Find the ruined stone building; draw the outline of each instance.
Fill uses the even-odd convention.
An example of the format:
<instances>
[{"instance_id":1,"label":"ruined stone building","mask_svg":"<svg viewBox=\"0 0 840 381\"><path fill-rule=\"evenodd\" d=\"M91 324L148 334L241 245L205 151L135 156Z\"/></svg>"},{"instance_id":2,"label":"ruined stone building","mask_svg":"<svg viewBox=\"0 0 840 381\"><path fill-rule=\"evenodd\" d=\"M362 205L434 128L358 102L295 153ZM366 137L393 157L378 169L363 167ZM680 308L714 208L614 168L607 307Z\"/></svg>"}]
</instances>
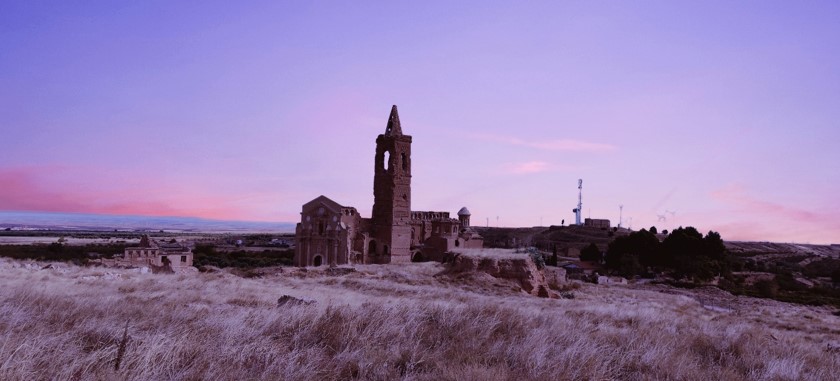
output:
<instances>
[{"instance_id":1,"label":"ruined stone building","mask_svg":"<svg viewBox=\"0 0 840 381\"><path fill-rule=\"evenodd\" d=\"M356 208L342 205L322 195L303 205L300 220L296 227L296 247L294 263L299 266L318 266L323 265L405 263L413 261L440 260L444 253L457 247L478 248L483 247L483 238L470 228L470 213L465 206L458 213L458 218L450 218L449 212L411 210L411 136L403 134L396 106L392 106L385 132L377 137L374 160L373 203L371 218L362 218Z\"/></svg>"},{"instance_id":2,"label":"ruined stone building","mask_svg":"<svg viewBox=\"0 0 840 381\"><path fill-rule=\"evenodd\" d=\"M610 227L610 220L608 219L598 219L586 218L584 222L584 226L589 227L607 229L611 228Z\"/></svg>"},{"instance_id":3,"label":"ruined stone building","mask_svg":"<svg viewBox=\"0 0 840 381\"><path fill-rule=\"evenodd\" d=\"M145 235L144 235L137 246L126 248L122 257L117 257L113 259L103 259L99 262L108 266L147 267L154 271L158 271L182 273L187 272L195 272L195 268L192 267L193 263L193 254L190 248L177 243L159 243Z\"/></svg>"}]
</instances>

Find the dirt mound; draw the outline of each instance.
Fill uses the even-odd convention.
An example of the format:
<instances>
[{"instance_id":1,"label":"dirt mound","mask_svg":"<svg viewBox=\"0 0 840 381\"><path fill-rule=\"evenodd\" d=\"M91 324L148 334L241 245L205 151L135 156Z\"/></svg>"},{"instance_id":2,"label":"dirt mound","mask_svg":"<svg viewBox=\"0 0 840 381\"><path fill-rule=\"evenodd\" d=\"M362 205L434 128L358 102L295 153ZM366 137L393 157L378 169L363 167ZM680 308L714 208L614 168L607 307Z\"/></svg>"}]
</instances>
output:
<instances>
[{"instance_id":1,"label":"dirt mound","mask_svg":"<svg viewBox=\"0 0 840 381\"><path fill-rule=\"evenodd\" d=\"M464 252L453 254L447 264L447 268L444 273L452 275L459 275L467 273L485 273L495 278L517 281L522 290L529 294L542 297L552 297L544 272L538 268L529 255L525 254L507 254L487 253L478 251L474 253Z\"/></svg>"}]
</instances>

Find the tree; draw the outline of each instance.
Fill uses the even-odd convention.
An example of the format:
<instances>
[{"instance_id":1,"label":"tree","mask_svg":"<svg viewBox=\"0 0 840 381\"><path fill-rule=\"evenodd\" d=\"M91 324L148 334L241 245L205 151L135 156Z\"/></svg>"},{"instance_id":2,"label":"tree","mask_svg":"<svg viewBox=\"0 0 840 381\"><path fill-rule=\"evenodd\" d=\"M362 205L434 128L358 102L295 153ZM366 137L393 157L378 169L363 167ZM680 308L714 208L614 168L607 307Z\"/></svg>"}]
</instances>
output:
<instances>
[{"instance_id":1,"label":"tree","mask_svg":"<svg viewBox=\"0 0 840 381\"><path fill-rule=\"evenodd\" d=\"M549 266L553 266L557 267L557 244L552 244L551 247L551 256L545 262L545 264Z\"/></svg>"},{"instance_id":2,"label":"tree","mask_svg":"<svg viewBox=\"0 0 840 381\"><path fill-rule=\"evenodd\" d=\"M592 243L584 248L581 252L579 257L581 261L594 262L600 262L602 258L602 253L595 244L596 243Z\"/></svg>"},{"instance_id":3,"label":"tree","mask_svg":"<svg viewBox=\"0 0 840 381\"><path fill-rule=\"evenodd\" d=\"M662 258L661 251L661 245L654 233L642 229L641 231L630 235L630 248L638 257L640 264L646 266L661 267L667 265L666 261Z\"/></svg>"},{"instance_id":4,"label":"tree","mask_svg":"<svg viewBox=\"0 0 840 381\"><path fill-rule=\"evenodd\" d=\"M665 239L662 244L664 257L670 262L669 265L675 269L678 276L685 276L691 274L697 261L701 255L703 246L702 242L703 236L693 227L684 228L680 227L672 231Z\"/></svg>"},{"instance_id":5,"label":"tree","mask_svg":"<svg viewBox=\"0 0 840 381\"><path fill-rule=\"evenodd\" d=\"M716 260L720 260L724 259L726 249L722 239L719 233L713 231L709 231L703 239L704 247L704 254L709 257Z\"/></svg>"},{"instance_id":6,"label":"tree","mask_svg":"<svg viewBox=\"0 0 840 381\"><path fill-rule=\"evenodd\" d=\"M650 230L649 228L650 233L654 234L658 234L658 231L656 227L655 226L651 226Z\"/></svg>"},{"instance_id":7,"label":"tree","mask_svg":"<svg viewBox=\"0 0 840 381\"><path fill-rule=\"evenodd\" d=\"M617 238L610 243L605 256L605 260L607 268L627 276L639 275L647 268L656 271L673 270L675 277L688 277L700 280L707 280L719 275L729 273L729 259L726 255L726 249L720 234L711 230L705 237L693 227L680 227L672 231L661 243L655 233L657 228L653 226L650 231L643 229L630 235Z\"/></svg>"},{"instance_id":8,"label":"tree","mask_svg":"<svg viewBox=\"0 0 840 381\"><path fill-rule=\"evenodd\" d=\"M625 252L614 252L612 253L608 251L605 258L607 267L614 270L619 274L626 276L633 276L643 274L644 269L639 261L638 256Z\"/></svg>"},{"instance_id":9,"label":"tree","mask_svg":"<svg viewBox=\"0 0 840 381\"><path fill-rule=\"evenodd\" d=\"M726 257L726 250L720 235L716 232L710 231L705 237L694 228L689 226L685 228L680 227L672 231L664 241L662 245L664 257L671 261L670 265L674 268L676 276L681 277L685 276L703 280L708 280L719 274L727 272Z\"/></svg>"},{"instance_id":10,"label":"tree","mask_svg":"<svg viewBox=\"0 0 840 381\"><path fill-rule=\"evenodd\" d=\"M644 266L652 265L656 260L656 256L659 251L659 240L651 233L644 229L626 236L618 237L609 244L605 258L607 268L614 270L623 275L632 276L641 274L644 270Z\"/></svg>"}]
</instances>

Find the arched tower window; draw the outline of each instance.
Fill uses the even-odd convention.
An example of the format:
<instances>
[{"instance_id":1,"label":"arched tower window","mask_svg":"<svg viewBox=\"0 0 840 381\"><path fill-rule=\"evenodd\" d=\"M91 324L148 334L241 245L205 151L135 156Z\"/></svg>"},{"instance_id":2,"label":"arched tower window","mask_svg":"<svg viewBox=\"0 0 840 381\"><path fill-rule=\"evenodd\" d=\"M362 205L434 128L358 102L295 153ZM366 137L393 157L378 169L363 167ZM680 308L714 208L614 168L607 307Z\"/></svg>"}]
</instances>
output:
<instances>
[{"instance_id":1,"label":"arched tower window","mask_svg":"<svg viewBox=\"0 0 840 381\"><path fill-rule=\"evenodd\" d=\"M404 171L408 171L408 166L407 157L405 153L401 153L401 162L402 170Z\"/></svg>"},{"instance_id":2,"label":"arched tower window","mask_svg":"<svg viewBox=\"0 0 840 381\"><path fill-rule=\"evenodd\" d=\"M384 155L383 167L387 172L390 168L390 152L385 150Z\"/></svg>"}]
</instances>

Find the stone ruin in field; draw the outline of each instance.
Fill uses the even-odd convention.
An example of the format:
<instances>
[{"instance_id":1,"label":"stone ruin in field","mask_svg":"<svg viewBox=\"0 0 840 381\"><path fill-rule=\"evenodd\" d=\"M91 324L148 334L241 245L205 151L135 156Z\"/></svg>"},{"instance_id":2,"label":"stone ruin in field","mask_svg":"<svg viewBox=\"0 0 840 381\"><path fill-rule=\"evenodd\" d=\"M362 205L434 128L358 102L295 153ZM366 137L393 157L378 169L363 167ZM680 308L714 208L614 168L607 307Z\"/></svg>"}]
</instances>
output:
<instances>
[{"instance_id":1,"label":"stone ruin in field","mask_svg":"<svg viewBox=\"0 0 840 381\"><path fill-rule=\"evenodd\" d=\"M169 273L190 274L198 271L193 265L193 261L194 255L191 248L187 246L173 242L158 242L147 235L142 235L139 245L131 247L126 247L122 256L117 255L112 259L100 259L95 261L106 266L115 267L131 267L146 268L150 271L156 273Z\"/></svg>"},{"instance_id":2,"label":"stone ruin in field","mask_svg":"<svg viewBox=\"0 0 840 381\"><path fill-rule=\"evenodd\" d=\"M524 292L535 296L556 298L557 294L551 290L557 290L566 284L566 274L564 269L553 267L540 268L528 253L516 253L511 250L495 249L463 249L450 253L445 262L447 267L443 274L459 277L469 277L478 274L486 274L494 278L513 282Z\"/></svg>"},{"instance_id":3,"label":"stone ruin in field","mask_svg":"<svg viewBox=\"0 0 840 381\"><path fill-rule=\"evenodd\" d=\"M450 218L450 212L411 210L411 136L403 134L397 108L393 105L384 134L378 135L375 148L373 189L374 201L370 218L362 218L356 207L344 206L324 196L320 196L302 206L301 219L296 228L296 247L294 261L296 266L403 263L442 260L445 253L456 248L483 248L483 238L470 227L470 211L465 207L460 209L456 218Z\"/></svg>"}]
</instances>

